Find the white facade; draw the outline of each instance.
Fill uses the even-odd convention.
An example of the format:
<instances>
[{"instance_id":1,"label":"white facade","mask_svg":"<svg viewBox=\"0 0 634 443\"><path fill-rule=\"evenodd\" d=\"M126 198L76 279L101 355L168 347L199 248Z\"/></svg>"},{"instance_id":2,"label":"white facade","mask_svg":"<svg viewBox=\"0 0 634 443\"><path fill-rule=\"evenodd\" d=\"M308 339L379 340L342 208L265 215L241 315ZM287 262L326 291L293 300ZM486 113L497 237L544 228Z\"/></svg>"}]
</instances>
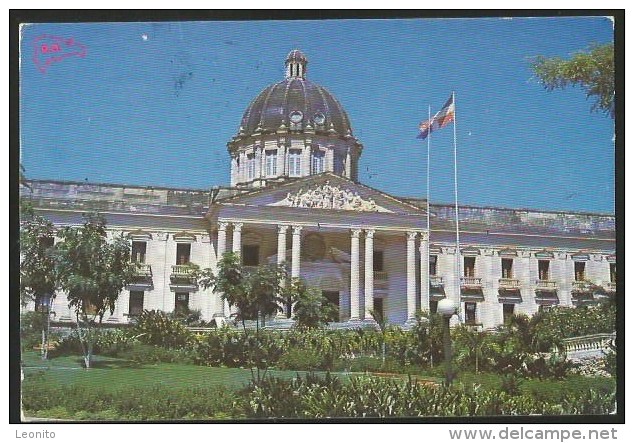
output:
<instances>
[{"instance_id":1,"label":"white facade","mask_svg":"<svg viewBox=\"0 0 634 443\"><path fill-rule=\"evenodd\" d=\"M302 277L308 285L322 290L339 308L339 321L351 324L370 320L369 310L380 310L390 324L409 325L419 310L434 310L437 301L446 296L459 305L462 321L488 328L499 326L510 313L534 314L543 306L558 305L569 306L595 302L603 295L616 293L615 242L614 216L596 214L577 214L492 208L460 207L461 249L456 251L452 210L444 205L431 205L431 230L427 223L427 203L386 194L357 182L357 165L363 146L352 134L350 122L342 106L323 88L305 79L307 60L300 51L292 51L286 59L286 80L267 87L248 107L238 133L228 144L231 188L202 191L33 180L21 195L31 199L36 210L59 226L82 224L82 212L96 208L106 217L111 236L126 235L133 243L136 260L144 264L135 283L123 290L113 314L103 320L112 323L126 323L143 309L171 312L180 305L200 311L204 321L232 314L221 295L198 287L186 277L185 262L215 269L222 252L240 252L245 265L287 262L292 277ZM52 309L58 321L72 320L64 293L58 293Z\"/></svg>"}]
</instances>

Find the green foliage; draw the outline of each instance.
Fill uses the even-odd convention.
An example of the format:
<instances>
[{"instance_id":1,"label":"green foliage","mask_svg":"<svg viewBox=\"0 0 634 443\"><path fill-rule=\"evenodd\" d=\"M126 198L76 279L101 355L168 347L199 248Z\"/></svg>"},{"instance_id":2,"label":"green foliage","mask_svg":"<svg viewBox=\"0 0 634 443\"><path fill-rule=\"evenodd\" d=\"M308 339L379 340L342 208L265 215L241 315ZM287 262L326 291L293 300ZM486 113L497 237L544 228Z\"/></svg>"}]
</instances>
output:
<instances>
[{"instance_id":1,"label":"green foliage","mask_svg":"<svg viewBox=\"0 0 634 443\"><path fill-rule=\"evenodd\" d=\"M310 349L292 348L285 351L281 356L276 366L284 370L296 370L309 371L321 369L325 369L327 365L323 355L319 354L315 349Z\"/></svg>"},{"instance_id":2,"label":"green foliage","mask_svg":"<svg viewBox=\"0 0 634 443\"><path fill-rule=\"evenodd\" d=\"M295 279L284 289L285 299L290 299L294 306L294 318L296 322L295 326L300 329L315 329L327 325L330 319L336 314L337 310L322 294L320 290L313 288L308 288L303 281L299 279Z\"/></svg>"},{"instance_id":3,"label":"green foliage","mask_svg":"<svg viewBox=\"0 0 634 443\"><path fill-rule=\"evenodd\" d=\"M555 415L587 412L606 414L612 412L614 405L614 394L592 390L579 394L565 395L561 402L553 403L536 399L529 395L516 392L512 395L502 392L467 388L460 386L444 387L418 383L414 378L404 381L372 377L354 377L347 383L341 383L336 377L318 378L314 376L290 380L268 379L256 386L251 386L245 391L248 396L246 415L254 417L286 417L309 418L344 417L398 417L421 416L475 416L540 414Z\"/></svg>"},{"instance_id":4,"label":"green foliage","mask_svg":"<svg viewBox=\"0 0 634 443\"><path fill-rule=\"evenodd\" d=\"M139 341L146 344L166 347L167 348L176 348L190 346L194 344L194 336L181 322L170 317L170 315L158 310L144 310L137 318L135 324L132 329L132 334L137 336Z\"/></svg>"},{"instance_id":5,"label":"green foliage","mask_svg":"<svg viewBox=\"0 0 634 443\"><path fill-rule=\"evenodd\" d=\"M199 283L203 288L213 287L215 291L221 292L224 299L228 301L229 305L237 307L239 313L235 316L238 321L251 320L259 320L261 316L273 315L279 310L279 306L283 301L280 296L282 289L281 283L286 274L283 265L275 266L271 265L261 266L248 272L244 269L239 255L232 253L224 253L218 264L218 270L215 275L210 268L200 272Z\"/></svg>"},{"instance_id":6,"label":"green foliage","mask_svg":"<svg viewBox=\"0 0 634 443\"><path fill-rule=\"evenodd\" d=\"M612 303L602 303L595 306L581 306L573 308L567 307L554 307L546 311L536 314L531 320L533 325L535 340L545 344L540 350L544 352L549 351L553 344L561 343L561 339L601 333L610 333L616 330L616 306Z\"/></svg>"},{"instance_id":7,"label":"green foliage","mask_svg":"<svg viewBox=\"0 0 634 443\"><path fill-rule=\"evenodd\" d=\"M516 396L521 393L520 388L522 381L519 377L514 374L510 373L503 376L500 387L500 391L505 393L511 396Z\"/></svg>"},{"instance_id":8,"label":"green foliage","mask_svg":"<svg viewBox=\"0 0 634 443\"><path fill-rule=\"evenodd\" d=\"M74 308L78 319L89 324L94 324L96 320L101 321L106 311L114 312L115 304L121 290L134 277L135 267L130 261L130 245L128 240L122 237L116 237L109 243L107 236L105 218L95 214L85 215L84 225L80 227L66 227L59 234L63 241L57 247L57 265L61 281L61 286L68 294L69 307Z\"/></svg>"},{"instance_id":9,"label":"green foliage","mask_svg":"<svg viewBox=\"0 0 634 443\"><path fill-rule=\"evenodd\" d=\"M558 57L547 58L539 55L532 63L533 71L542 85L549 91L556 89L562 89L568 86L579 86L585 90L587 99L592 97L595 101L592 107L593 111L601 111L615 118L615 107L614 98L615 94L614 73L614 44L592 45L587 51L575 53L568 61Z\"/></svg>"},{"instance_id":10,"label":"green foliage","mask_svg":"<svg viewBox=\"0 0 634 443\"><path fill-rule=\"evenodd\" d=\"M59 278L55 256L55 248L52 244L55 234L55 229L53 223L46 219L35 214L29 205L23 205L21 213L20 228L20 253L21 257L20 268L20 298L23 306L40 298L55 298L55 292L59 285Z\"/></svg>"},{"instance_id":11,"label":"green foliage","mask_svg":"<svg viewBox=\"0 0 634 443\"><path fill-rule=\"evenodd\" d=\"M129 421L146 420L160 420L219 419L231 417L241 418L243 407L235 394L221 388L199 388L173 389L167 386L157 386L145 387L141 384L137 386L118 391L111 391L104 388L88 390L80 386L59 386L37 383L36 379L31 383L25 383L23 387L23 404L27 414L36 416L85 420L125 420Z\"/></svg>"}]
</instances>

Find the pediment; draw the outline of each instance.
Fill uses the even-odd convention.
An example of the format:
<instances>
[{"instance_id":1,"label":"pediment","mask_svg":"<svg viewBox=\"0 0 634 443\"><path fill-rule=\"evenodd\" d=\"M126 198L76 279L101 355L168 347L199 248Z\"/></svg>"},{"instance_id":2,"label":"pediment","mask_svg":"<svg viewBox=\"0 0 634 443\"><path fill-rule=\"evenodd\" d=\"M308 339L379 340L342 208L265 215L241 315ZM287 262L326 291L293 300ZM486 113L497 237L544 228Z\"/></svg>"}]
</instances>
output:
<instances>
[{"instance_id":1,"label":"pediment","mask_svg":"<svg viewBox=\"0 0 634 443\"><path fill-rule=\"evenodd\" d=\"M330 172L299 179L290 182L255 190L219 201L219 205L247 206L279 208L291 208L298 211L304 210L355 213L371 213L415 215L427 214L424 210L385 193L356 182L351 181Z\"/></svg>"}]
</instances>

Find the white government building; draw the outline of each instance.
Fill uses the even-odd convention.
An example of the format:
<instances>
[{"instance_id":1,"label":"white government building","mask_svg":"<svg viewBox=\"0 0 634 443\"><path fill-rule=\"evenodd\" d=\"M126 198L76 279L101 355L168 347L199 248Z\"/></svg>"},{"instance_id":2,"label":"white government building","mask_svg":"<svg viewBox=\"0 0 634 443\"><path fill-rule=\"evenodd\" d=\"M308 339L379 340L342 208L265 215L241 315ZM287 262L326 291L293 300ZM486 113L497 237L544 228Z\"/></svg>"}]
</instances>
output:
<instances>
[{"instance_id":1,"label":"white government building","mask_svg":"<svg viewBox=\"0 0 634 443\"><path fill-rule=\"evenodd\" d=\"M339 309L333 325L345 327L371 321L370 309L379 310L392 325L409 325L419 310L435 310L439 300L446 297L459 304L463 322L491 329L513 313L533 314L541 308L554 305L570 306L593 303L616 292L615 220L613 215L465 206L459 207L461 247L456 251L453 205L430 204L431 231L427 224L426 200L390 195L358 182L358 162L364 146L353 134L350 121L341 104L326 89L306 79L307 58L296 49L286 59L286 78L265 88L246 109L237 134L227 144L230 157L231 186L203 190L32 180L29 188L22 188L22 197L31 199L36 211L60 226L81 224L84 212L96 210L105 216L112 235L124 234L132 240L132 258L142 265L137 279L122 292L114 312L103 320L108 323L126 323L145 308L169 312L182 307L201 311L203 320L227 319L231 313L219 294L198 287L188 276L187 263L214 268L222 252L239 252L245 266L286 262L293 277L302 277L309 286L317 288ZM70 321L73 316L63 293L58 293L52 308L58 321ZM291 316L290 306L277 319ZM461 270L456 271L457 253Z\"/></svg>"}]
</instances>

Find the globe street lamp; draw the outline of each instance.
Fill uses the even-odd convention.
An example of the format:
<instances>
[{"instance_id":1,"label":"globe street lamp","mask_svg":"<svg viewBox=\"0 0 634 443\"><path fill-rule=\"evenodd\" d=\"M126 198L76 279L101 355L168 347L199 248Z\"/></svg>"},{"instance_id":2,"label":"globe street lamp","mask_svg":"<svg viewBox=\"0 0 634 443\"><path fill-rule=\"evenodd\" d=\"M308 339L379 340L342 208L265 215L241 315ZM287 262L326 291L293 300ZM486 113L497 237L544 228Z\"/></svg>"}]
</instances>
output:
<instances>
[{"instance_id":1,"label":"globe street lamp","mask_svg":"<svg viewBox=\"0 0 634 443\"><path fill-rule=\"evenodd\" d=\"M457 308L453 301L445 298L438 302L437 311L438 314L442 315L443 319L443 339L445 362L445 377L446 385L450 385L453 377L452 370L452 350L450 332L450 319L457 312Z\"/></svg>"}]
</instances>

